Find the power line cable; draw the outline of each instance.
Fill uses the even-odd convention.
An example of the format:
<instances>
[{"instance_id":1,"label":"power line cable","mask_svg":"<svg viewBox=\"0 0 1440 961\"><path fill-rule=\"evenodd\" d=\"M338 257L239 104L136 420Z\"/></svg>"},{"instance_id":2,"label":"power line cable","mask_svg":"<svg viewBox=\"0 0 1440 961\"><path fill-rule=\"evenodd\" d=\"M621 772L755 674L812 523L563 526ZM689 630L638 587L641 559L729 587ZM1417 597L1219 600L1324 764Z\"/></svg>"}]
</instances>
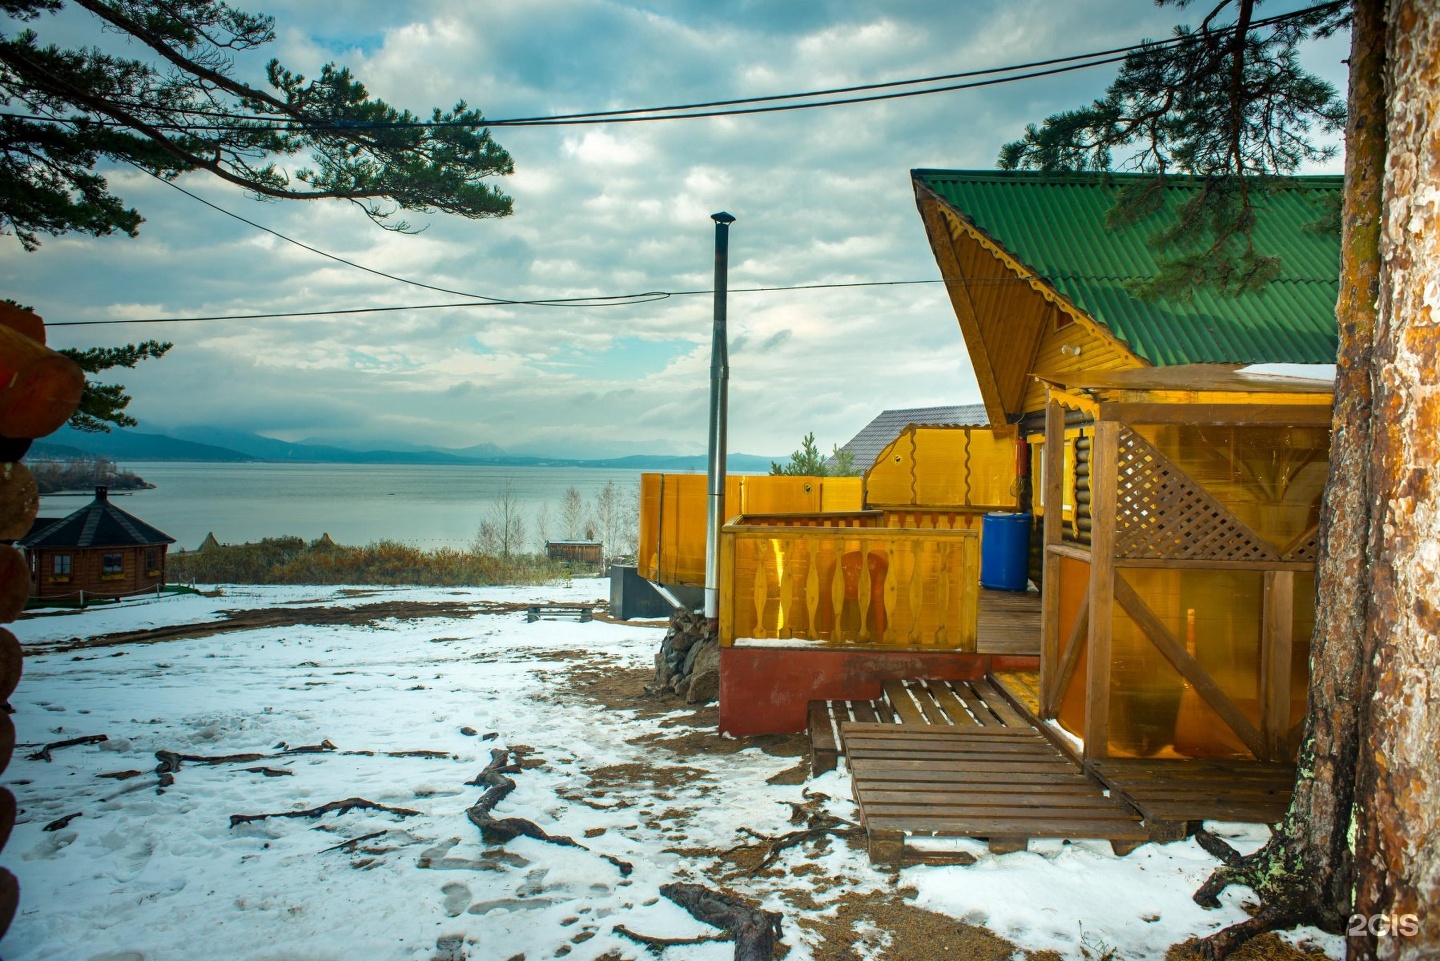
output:
<instances>
[{"instance_id":1,"label":"power line cable","mask_svg":"<svg viewBox=\"0 0 1440 961\"><path fill-rule=\"evenodd\" d=\"M268 128L278 132L318 130L356 131L413 128L558 126L646 122L788 111L898 99L982 87L1059 74L1122 61L1130 53L1207 41L1235 30L1233 25L1202 34L1190 34L1159 41L1150 41L1083 54L927 77L800 92L662 106L539 116L465 121L396 121L388 122L287 120L268 116L185 110L202 115L212 115L249 124L245 129L254 132L256 124L273 124ZM780 104L776 102L923 84L995 74L1014 74L992 79L905 91L804 103ZM1313 14L1343 8L1349 0L1335 0L1252 22L1250 29L1271 26ZM194 131L238 129L231 125L155 125L167 129ZM76 118L62 122L81 122L104 125L126 125L123 121ZM11 118L53 121L58 118L0 113ZM1014 73L1034 67L1052 67L1027 73Z\"/></svg>"},{"instance_id":2,"label":"power line cable","mask_svg":"<svg viewBox=\"0 0 1440 961\"><path fill-rule=\"evenodd\" d=\"M175 317L46 322L46 327L166 324L336 316L356 314L483 307L520 306L580 306L613 307L650 303L671 298L714 294L713 288L670 291L652 291L638 294L531 300L495 300L305 311ZM923 279L825 283L727 288L733 294L950 284L947 279ZM1029 283L1029 278L978 277L974 278L955 278L953 282L982 285ZM588 303L601 300L607 303Z\"/></svg>"}]
</instances>

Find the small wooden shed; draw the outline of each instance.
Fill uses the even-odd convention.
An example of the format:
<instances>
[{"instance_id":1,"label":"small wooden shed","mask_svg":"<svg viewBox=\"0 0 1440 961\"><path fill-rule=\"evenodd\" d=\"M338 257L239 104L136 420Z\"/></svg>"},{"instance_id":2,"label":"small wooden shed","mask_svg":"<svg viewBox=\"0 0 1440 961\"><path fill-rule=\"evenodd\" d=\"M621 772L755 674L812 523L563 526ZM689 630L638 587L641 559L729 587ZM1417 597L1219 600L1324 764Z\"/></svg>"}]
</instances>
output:
<instances>
[{"instance_id":1,"label":"small wooden shed","mask_svg":"<svg viewBox=\"0 0 1440 961\"><path fill-rule=\"evenodd\" d=\"M89 598L115 598L153 591L165 583L167 549L175 539L115 506L108 498L108 487L97 487L94 501L62 519L38 519L19 544L28 556L33 598L82 601Z\"/></svg>"},{"instance_id":2,"label":"small wooden shed","mask_svg":"<svg viewBox=\"0 0 1440 961\"><path fill-rule=\"evenodd\" d=\"M547 557L551 560L559 561L567 564L598 567L603 564L603 542L591 540L556 540L546 542Z\"/></svg>"}]
</instances>

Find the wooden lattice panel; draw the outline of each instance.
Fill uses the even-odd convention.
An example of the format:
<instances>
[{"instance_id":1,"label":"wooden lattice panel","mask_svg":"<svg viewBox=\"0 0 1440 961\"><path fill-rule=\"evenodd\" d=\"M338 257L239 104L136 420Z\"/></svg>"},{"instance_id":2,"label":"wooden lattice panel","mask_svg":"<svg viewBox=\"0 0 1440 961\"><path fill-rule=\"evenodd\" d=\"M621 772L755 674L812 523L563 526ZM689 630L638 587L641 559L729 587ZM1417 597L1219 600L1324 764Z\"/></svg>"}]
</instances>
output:
<instances>
[{"instance_id":1,"label":"wooden lattice panel","mask_svg":"<svg viewBox=\"0 0 1440 961\"><path fill-rule=\"evenodd\" d=\"M1279 561L1278 552L1193 479L1140 436L1127 429L1120 432L1118 447L1115 555L1122 557L1239 561Z\"/></svg>"},{"instance_id":2,"label":"wooden lattice panel","mask_svg":"<svg viewBox=\"0 0 1440 961\"><path fill-rule=\"evenodd\" d=\"M1318 555L1319 540L1318 533L1318 526L1309 530L1286 550L1283 558L1288 561L1301 561L1316 562Z\"/></svg>"}]
</instances>

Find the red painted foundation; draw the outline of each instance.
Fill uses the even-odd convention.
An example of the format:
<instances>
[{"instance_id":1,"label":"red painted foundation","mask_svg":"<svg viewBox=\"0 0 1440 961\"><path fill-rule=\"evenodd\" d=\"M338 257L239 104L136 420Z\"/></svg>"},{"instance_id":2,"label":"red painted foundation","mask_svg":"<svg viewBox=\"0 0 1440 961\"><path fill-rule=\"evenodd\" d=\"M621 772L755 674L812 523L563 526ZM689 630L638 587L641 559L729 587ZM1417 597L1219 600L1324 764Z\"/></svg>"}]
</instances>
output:
<instances>
[{"instance_id":1,"label":"red painted foundation","mask_svg":"<svg viewBox=\"0 0 1440 961\"><path fill-rule=\"evenodd\" d=\"M752 648L733 647L720 650L719 724L721 731L735 736L803 732L806 728L809 701L826 699L865 700L879 697L884 680L928 678L948 680L974 680L993 670L1039 670L1039 657L1031 656L957 653L953 652Z\"/></svg>"}]
</instances>

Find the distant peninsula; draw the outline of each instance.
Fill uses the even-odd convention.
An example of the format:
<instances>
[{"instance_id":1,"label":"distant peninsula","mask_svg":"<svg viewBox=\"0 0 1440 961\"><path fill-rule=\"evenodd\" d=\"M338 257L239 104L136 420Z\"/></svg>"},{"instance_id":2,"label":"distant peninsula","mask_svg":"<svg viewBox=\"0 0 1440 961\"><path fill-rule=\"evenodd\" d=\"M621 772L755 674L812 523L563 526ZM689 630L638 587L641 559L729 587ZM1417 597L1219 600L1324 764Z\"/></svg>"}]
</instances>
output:
<instances>
[{"instance_id":1,"label":"distant peninsula","mask_svg":"<svg viewBox=\"0 0 1440 961\"><path fill-rule=\"evenodd\" d=\"M77 455L96 456L129 462L166 462L439 465L518 467L566 467L668 471L698 471L706 468L706 455L638 454L612 458L590 459L559 456L512 455L489 443L461 449L425 448L354 450L322 444L288 442L253 434L209 428L184 428L167 435L122 429L109 433L87 433L64 428L32 446L30 460L51 459ZM772 457L734 453L727 456L727 469L737 472L768 473Z\"/></svg>"}]
</instances>

